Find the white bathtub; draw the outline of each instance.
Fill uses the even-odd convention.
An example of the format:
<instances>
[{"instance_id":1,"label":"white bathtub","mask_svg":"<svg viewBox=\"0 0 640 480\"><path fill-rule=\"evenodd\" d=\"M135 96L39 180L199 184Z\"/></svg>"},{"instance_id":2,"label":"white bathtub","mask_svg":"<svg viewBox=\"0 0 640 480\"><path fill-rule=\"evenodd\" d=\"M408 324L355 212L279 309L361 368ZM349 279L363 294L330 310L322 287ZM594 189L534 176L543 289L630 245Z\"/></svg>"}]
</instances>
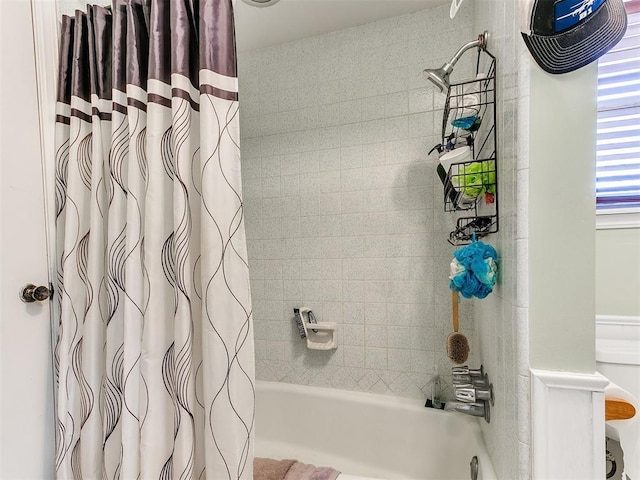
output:
<instances>
[{"instance_id":1,"label":"white bathtub","mask_svg":"<svg viewBox=\"0 0 640 480\"><path fill-rule=\"evenodd\" d=\"M470 462L473 456L478 456L480 470L479 479L492 480L496 477L484 444L478 419L464 415L425 408L420 401L372 394L270 382L258 381L257 386L256 433L255 456L279 459L294 459L319 466L329 466L343 472L338 480L353 480L364 477L391 480L428 480L470 479Z\"/></svg>"}]
</instances>

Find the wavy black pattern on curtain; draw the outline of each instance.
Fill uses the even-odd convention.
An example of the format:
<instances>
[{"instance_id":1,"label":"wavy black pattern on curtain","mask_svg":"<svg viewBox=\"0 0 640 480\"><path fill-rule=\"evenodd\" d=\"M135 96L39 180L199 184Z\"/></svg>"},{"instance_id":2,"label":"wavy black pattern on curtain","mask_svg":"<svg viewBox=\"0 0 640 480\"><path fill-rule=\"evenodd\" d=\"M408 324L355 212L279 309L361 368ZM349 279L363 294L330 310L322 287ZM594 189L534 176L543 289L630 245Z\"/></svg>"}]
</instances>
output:
<instances>
[{"instance_id":1,"label":"wavy black pattern on curtain","mask_svg":"<svg viewBox=\"0 0 640 480\"><path fill-rule=\"evenodd\" d=\"M78 166L80 178L84 184L89 189L91 189L91 157L92 139L92 135L90 134L81 140L78 150Z\"/></svg>"},{"instance_id":2,"label":"wavy black pattern on curtain","mask_svg":"<svg viewBox=\"0 0 640 480\"><path fill-rule=\"evenodd\" d=\"M161 144L161 152L162 164L166 173L172 181L175 174L174 169L174 163L173 154L174 150L173 145L173 133L172 128L168 128L164 133L162 137Z\"/></svg>"},{"instance_id":3,"label":"wavy black pattern on curtain","mask_svg":"<svg viewBox=\"0 0 640 480\"><path fill-rule=\"evenodd\" d=\"M56 136L55 198L56 202L56 279L54 305L57 327L54 359L56 374L56 479L251 479L255 404L252 318L241 191L236 58L231 0L114 0L110 7L92 6L62 21Z\"/></svg>"}]
</instances>

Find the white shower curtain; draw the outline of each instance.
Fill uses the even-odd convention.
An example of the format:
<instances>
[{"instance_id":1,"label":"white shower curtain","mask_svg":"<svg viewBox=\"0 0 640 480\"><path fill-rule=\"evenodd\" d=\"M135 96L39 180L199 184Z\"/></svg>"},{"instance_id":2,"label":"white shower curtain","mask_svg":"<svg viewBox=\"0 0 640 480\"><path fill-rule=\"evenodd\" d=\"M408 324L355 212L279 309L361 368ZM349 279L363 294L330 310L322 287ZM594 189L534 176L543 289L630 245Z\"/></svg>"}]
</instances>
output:
<instances>
[{"instance_id":1,"label":"white shower curtain","mask_svg":"<svg viewBox=\"0 0 640 480\"><path fill-rule=\"evenodd\" d=\"M55 362L57 377L56 476L67 479L252 479L254 412L254 359L251 308L241 188L235 40L231 0L116 0L112 7L88 6L86 12L63 18L58 95L56 189L57 281L53 306L58 322Z\"/></svg>"}]
</instances>

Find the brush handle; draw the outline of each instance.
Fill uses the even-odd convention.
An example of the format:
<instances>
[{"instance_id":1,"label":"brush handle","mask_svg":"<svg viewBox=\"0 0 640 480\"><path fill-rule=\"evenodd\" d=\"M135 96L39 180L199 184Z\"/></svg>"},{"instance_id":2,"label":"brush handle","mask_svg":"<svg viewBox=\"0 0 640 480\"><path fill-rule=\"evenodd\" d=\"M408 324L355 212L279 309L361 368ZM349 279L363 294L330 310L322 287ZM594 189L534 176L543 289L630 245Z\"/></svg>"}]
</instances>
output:
<instances>
[{"instance_id":1,"label":"brush handle","mask_svg":"<svg viewBox=\"0 0 640 480\"><path fill-rule=\"evenodd\" d=\"M452 291L452 309L453 327L453 331L457 333L459 328L459 311L458 313L459 297L458 292Z\"/></svg>"}]
</instances>

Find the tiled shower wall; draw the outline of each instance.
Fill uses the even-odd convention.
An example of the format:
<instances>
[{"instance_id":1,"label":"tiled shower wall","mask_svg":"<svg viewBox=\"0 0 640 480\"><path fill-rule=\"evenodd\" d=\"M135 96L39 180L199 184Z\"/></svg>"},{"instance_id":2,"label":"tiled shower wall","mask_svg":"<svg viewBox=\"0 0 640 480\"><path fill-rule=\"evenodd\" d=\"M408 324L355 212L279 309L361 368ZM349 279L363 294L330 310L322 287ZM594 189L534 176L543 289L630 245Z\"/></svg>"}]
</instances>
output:
<instances>
[{"instance_id":1,"label":"tiled shower wall","mask_svg":"<svg viewBox=\"0 0 640 480\"><path fill-rule=\"evenodd\" d=\"M453 222L443 211L441 185L436 173L436 158L427 153L438 142L444 98L422 75L423 69L441 66L460 46L474 38L470 8L451 21L446 6L240 55L239 62L241 139L243 184L255 328L257 378L421 398L429 395L434 367L444 374L451 367L445 352L445 341L452 328L448 271L453 249L446 241ZM309 351L298 335L293 320L293 307L311 307L320 321L338 322L339 348L331 352ZM473 340L471 301L461 304L461 330ZM454 75L467 79L476 55L469 55L456 68Z\"/></svg>"},{"instance_id":2,"label":"tiled shower wall","mask_svg":"<svg viewBox=\"0 0 640 480\"><path fill-rule=\"evenodd\" d=\"M527 207L528 199L528 149L529 127L528 117L529 87L528 53L520 35L520 1L506 2L499 0L475 0L474 29L479 32L485 30L490 32L489 49L497 56L499 189L500 197L500 231L490 239L500 254L499 282L493 294L474 304L475 329L480 355L494 385L497 402L491 412L491 424L482 423L484 437L499 478L529 478L530 412L529 386L528 291Z\"/></svg>"}]
</instances>

